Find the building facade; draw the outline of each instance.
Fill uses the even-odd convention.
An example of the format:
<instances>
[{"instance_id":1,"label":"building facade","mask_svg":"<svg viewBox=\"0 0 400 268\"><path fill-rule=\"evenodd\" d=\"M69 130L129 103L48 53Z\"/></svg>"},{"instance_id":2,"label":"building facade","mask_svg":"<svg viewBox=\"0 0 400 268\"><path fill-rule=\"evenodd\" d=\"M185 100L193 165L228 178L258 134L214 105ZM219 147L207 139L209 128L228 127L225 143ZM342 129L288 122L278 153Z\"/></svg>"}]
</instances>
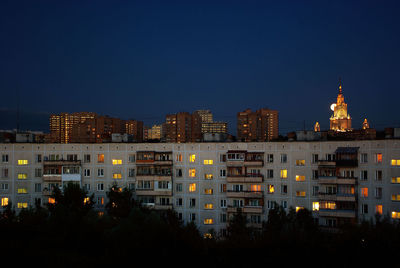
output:
<instances>
[{"instance_id":1,"label":"building facade","mask_svg":"<svg viewBox=\"0 0 400 268\"><path fill-rule=\"evenodd\" d=\"M256 142L270 141L278 138L279 134L279 126L278 111L265 108L263 108L253 112L249 109L246 110L237 114L237 140L245 142L251 142L258 141Z\"/></svg>"},{"instance_id":2,"label":"building facade","mask_svg":"<svg viewBox=\"0 0 400 268\"><path fill-rule=\"evenodd\" d=\"M113 183L133 189L136 197L145 205L158 210L173 209L185 223L194 221L204 235L212 229L222 235L226 234L229 217L240 210L245 214L251 226L261 228L262 221L267 219L269 210L277 204L288 210L291 206L296 210L308 208L320 225L334 227L344 223L371 219L377 213L396 219L400 219L400 139L380 140L291 142L177 143L140 143L66 144L8 143L0 144L1 163L0 198L2 207L11 202L17 210L33 206L37 200L44 205L49 201L52 187L59 187L70 181L78 183L90 193L95 195L95 209L102 211L107 203L106 193Z\"/></svg>"}]
</instances>

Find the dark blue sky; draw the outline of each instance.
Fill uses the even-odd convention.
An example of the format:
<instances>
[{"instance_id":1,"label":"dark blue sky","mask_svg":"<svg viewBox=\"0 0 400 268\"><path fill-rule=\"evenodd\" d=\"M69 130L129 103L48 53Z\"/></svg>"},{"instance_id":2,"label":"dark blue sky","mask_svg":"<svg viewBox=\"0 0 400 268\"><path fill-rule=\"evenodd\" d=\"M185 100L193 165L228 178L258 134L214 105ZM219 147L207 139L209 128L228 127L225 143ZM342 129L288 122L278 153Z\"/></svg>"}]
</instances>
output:
<instances>
[{"instance_id":1,"label":"dark blue sky","mask_svg":"<svg viewBox=\"0 0 400 268\"><path fill-rule=\"evenodd\" d=\"M167 113L200 109L211 109L216 120L226 120L235 135L236 113L247 108L255 110L265 106L280 111L280 133L285 134L289 131L302 129L304 120L308 129L318 120L324 129L329 128L330 104L335 101L339 76L343 82L343 90L355 128L359 128L364 118L368 118L372 127L400 126L399 100L400 96L400 6L397 1L147 1L25 1L0 1L0 87L1 93L0 116L0 129L15 128L15 112L17 105L17 89L20 95L21 129L48 129L48 114L61 112L92 111L106 115L143 120L146 124L161 123Z\"/></svg>"}]
</instances>

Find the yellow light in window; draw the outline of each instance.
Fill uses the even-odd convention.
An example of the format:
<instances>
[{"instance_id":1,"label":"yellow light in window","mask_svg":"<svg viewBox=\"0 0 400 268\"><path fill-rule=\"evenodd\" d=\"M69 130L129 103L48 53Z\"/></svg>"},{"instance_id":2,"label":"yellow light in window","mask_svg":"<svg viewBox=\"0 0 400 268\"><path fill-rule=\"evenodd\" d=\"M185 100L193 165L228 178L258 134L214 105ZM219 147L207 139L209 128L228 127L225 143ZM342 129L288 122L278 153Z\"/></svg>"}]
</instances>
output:
<instances>
[{"instance_id":1,"label":"yellow light in window","mask_svg":"<svg viewBox=\"0 0 400 268\"><path fill-rule=\"evenodd\" d=\"M274 193L274 185L270 185L272 184L268 185L268 193Z\"/></svg>"},{"instance_id":2,"label":"yellow light in window","mask_svg":"<svg viewBox=\"0 0 400 268\"><path fill-rule=\"evenodd\" d=\"M112 164L115 165L121 165L122 164L122 160L120 159L112 159Z\"/></svg>"},{"instance_id":3,"label":"yellow light in window","mask_svg":"<svg viewBox=\"0 0 400 268\"><path fill-rule=\"evenodd\" d=\"M204 219L204 224L210 225L208 224L213 224L213 219L211 218L206 218L208 219Z\"/></svg>"},{"instance_id":4,"label":"yellow light in window","mask_svg":"<svg viewBox=\"0 0 400 268\"><path fill-rule=\"evenodd\" d=\"M104 154L98 154L98 162L100 163L104 163Z\"/></svg>"},{"instance_id":5,"label":"yellow light in window","mask_svg":"<svg viewBox=\"0 0 400 268\"><path fill-rule=\"evenodd\" d=\"M394 166L399 166L400 164L400 159L392 159L391 161L391 165Z\"/></svg>"},{"instance_id":6,"label":"yellow light in window","mask_svg":"<svg viewBox=\"0 0 400 268\"><path fill-rule=\"evenodd\" d=\"M287 177L287 171L285 168L284 170L280 170L280 177L284 179L288 178Z\"/></svg>"},{"instance_id":7,"label":"yellow light in window","mask_svg":"<svg viewBox=\"0 0 400 268\"><path fill-rule=\"evenodd\" d=\"M261 185L251 185L250 189L252 190L250 191L257 192L261 191Z\"/></svg>"},{"instance_id":8,"label":"yellow light in window","mask_svg":"<svg viewBox=\"0 0 400 268\"><path fill-rule=\"evenodd\" d=\"M196 175L196 170L194 169L189 169L189 177L195 177Z\"/></svg>"},{"instance_id":9,"label":"yellow light in window","mask_svg":"<svg viewBox=\"0 0 400 268\"><path fill-rule=\"evenodd\" d=\"M122 174L120 173L114 173L113 175L113 179L121 179L122 178Z\"/></svg>"},{"instance_id":10,"label":"yellow light in window","mask_svg":"<svg viewBox=\"0 0 400 268\"><path fill-rule=\"evenodd\" d=\"M296 181L305 181L305 176L301 175L296 175Z\"/></svg>"},{"instance_id":11,"label":"yellow light in window","mask_svg":"<svg viewBox=\"0 0 400 268\"><path fill-rule=\"evenodd\" d=\"M85 205L86 204L90 202L90 198L89 197L85 197L83 201Z\"/></svg>"},{"instance_id":12,"label":"yellow light in window","mask_svg":"<svg viewBox=\"0 0 400 268\"><path fill-rule=\"evenodd\" d=\"M392 211L392 218L399 219L400 219L400 212L398 212Z\"/></svg>"},{"instance_id":13,"label":"yellow light in window","mask_svg":"<svg viewBox=\"0 0 400 268\"><path fill-rule=\"evenodd\" d=\"M392 178L391 182L394 183L400 183L400 177L392 177Z\"/></svg>"},{"instance_id":14,"label":"yellow light in window","mask_svg":"<svg viewBox=\"0 0 400 268\"><path fill-rule=\"evenodd\" d=\"M211 239L212 238L212 234L208 233L205 233L204 236L205 239Z\"/></svg>"},{"instance_id":15,"label":"yellow light in window","mask_svg":"<svg viewBox=\"0 0 400 268\"><path fill-rule=\"evenodd\" d=\"M26 194L27 193L27 189L25 188L18 188L17 192L19 193L17 194Z\"/></svg>"},{"instance_id":16,"label":"yellow light in window","mask_svg":"<svg viewBox=\"0 0 400 268\"><path fill-rule=\"evenodd\" d=\"M18 165L27 165L28 164L28 160L18 160Z\"/></svg>"},{"instance_id":17,"label":"yellow light in window","mask_svg":"<svg viewBox=\"0 0 400 268\"><path fill-rule=\"evenodd\" d=\"M49 197L48 199L48 203L51 204L55 204L55 198Z\"/></svg>"},{"instance_id":18,"label":"yellow light in window","mask_svg":"<svg viewBox=\"0 0 400 268\"><path fill-rule=\"evenodd\" d=\"M28 207L28 203L24 202L20 202L22 203L17 203L17 208L21 209L22 208L27 208Z\"/></svg>"},{"instance_id":19,"label":"yellow light in window","mask_svg":"<svg viewBox=\"0 0 400 268\"><path fill-rule=\"evenodd\" d=\"M296 191L296 196L299 197L305 197L306 196L306 192L304 191Z\"/></svg>"},{"instance_id":20,"label":"yellow light in window","mask_svg":"<svg viewBox=\"0 0 400 268\"><path fill-rule=\"evenodd\" d=\"M297 212L302 209L304 209L304 207L296 207L295 210Z\"/></svg>"},{"instance_id":21,"label":"yellow light in window","mask_svg":"<svg viewBox=\"0 0 400 268\"><path fill-rule=\"evenodd\" d=\"M319 211L319 202L313 202L312 205L312 210L315 211Z\"/></svg>"},{"instance_id":22,"label":"yellow light in window","mask_svg":"<svg viewBox=\"0 0 400 268\"><path fill-rule=\"evenodd\" d=\"M368 188L361 188L361 196L364 197L368 197Z\"/></svg>"},{"instance_id":23,"label":"yellow light in window","mask_svg":"<svg viewBox=\"0 0 400 268\"><path fill-rule=\"evenodd\" d=\"M3 207L8 205L9 203L9 198L7 197L5 197L1 199L1 206L3 206Z\"/></svg>"},{"instance_id":24,"label":"yellow light in window","mask_svg":"<svg viewBox=\"0 0 400 268\"><path fill-rule=\"evenodd\" d=\"M296 160L296 165L300 166L304 166L305 164L305 160Z\"/></svg>"},{"instance_id":25,"label":"yellow light in window","mask_svg":"<svg viewBox=\"0 0 400 268\"><path fill-rule=\"evenodd\" d=\"M381 205L376 205L376 213L382 215L383 213L383 206Z\"/></svg>"},{"instance_id":26,"label":"yellow light in window","mask_svg":"<svg viewBox=\"0 0 400 268\"><path fill-rule=\"evenodd\" d=\"M205 174L205 179L209 179L207 180L212 179L213 179L213 174Z\"/></svg>"},{"instance_id":27,"label":"yellow light in window","mask_svg":"<svg viewBox=\"0 0 400 268\"><path fill-rule=\"evenodd\" d=\"M195 162L196 155L194 154L190 154L189 157L189 161L191 162Z\"/></svg>"},{"instance_id":28,"label":"yellow light in window","mask_svg":"<svg viewBox=\"0 0 400 268\"><path fill-rule=\"evenodd\" d=\"M195 192L196 190L196 184L194 183L190 184L189 185L189 192Z\"/></svg>"},{"instance_id":29,"label":"yellow light in window","mask_svg":"<svg viewBox=\"0 0 400 268\"><path fill-rule=\"evenodd\" d=\"M213 164L213 160L205 160L203 161L205 165L212 165Z\"/></svg>"},{"instance_id":30,"label":"yellow light in window","mask_svg":"<svg viewBox=\"0 0 400 268\"><path fill-rule=\"evenodd\" d=\"M205 188L204 193L208 195L212 195L213 193L213 189L206 189Z\"/></svg>"},{"instance_id":31,"label":"yellow light in window","mask_svg":"<svg viewBox=\"0 0 400 268\"><path fill-rule=\"evenodd\" d=\"M18 175L18 179L27 179L27 174L25 173L19 173Z\"/></svg>"},{"instance_id":32,"label":"yellow light in window","mask_svg":"<svg viewBox=\"0 0 400 268\"><path fill-rule=\"evenodd\" d=\"M377 163L382 163L382 153L377 153L376 158Z\"/></svg>"},{"instance_id":33,"label":"yellow light in window","mask_svg":"<svg viewBox=\"0 0 400 268\"><path fill-rule=\"evenodd\" d=\"M213 204L212 203L208 203L206 204L205 204L204 208L207 209L213 209Z\"/></svg>"}]
</instances>

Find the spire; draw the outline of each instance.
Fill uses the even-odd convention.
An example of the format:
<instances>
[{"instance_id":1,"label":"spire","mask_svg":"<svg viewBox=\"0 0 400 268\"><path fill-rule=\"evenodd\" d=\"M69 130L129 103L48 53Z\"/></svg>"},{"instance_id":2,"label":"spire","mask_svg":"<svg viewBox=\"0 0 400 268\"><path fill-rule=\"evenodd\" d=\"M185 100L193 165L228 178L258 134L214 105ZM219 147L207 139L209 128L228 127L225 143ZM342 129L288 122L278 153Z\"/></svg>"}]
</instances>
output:
<instances>
[{"instance_id":1,"label":"spire","mask_svg":"<svg viewBox=\"0 0 400 268\"><path fill-rule=\"evenodd\" d=\"M340 76L339 79L339 94L342 94L342 84Z\"/></svg>"}]
</instances>

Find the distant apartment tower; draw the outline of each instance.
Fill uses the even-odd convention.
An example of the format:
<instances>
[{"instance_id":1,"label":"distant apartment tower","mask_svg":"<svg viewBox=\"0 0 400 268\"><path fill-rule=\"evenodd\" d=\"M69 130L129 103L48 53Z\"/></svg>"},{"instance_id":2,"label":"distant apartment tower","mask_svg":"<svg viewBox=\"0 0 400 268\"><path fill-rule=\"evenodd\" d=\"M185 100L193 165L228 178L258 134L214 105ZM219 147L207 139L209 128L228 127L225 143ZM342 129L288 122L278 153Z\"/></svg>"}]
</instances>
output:
<instances>
[{"instance_id":1,"label":"distant apartment tower","mask_svg":"<svg viewBox=\"0 0 400 268\"><path fill-rule=\"evenodd\" d=\"M166 115L166 142L179 143L186 142L190 142L192 139L192 116L187 112L180 112L176 114L170 114Z\"/></svg>"},{"instance_id":2,"label":"distant apartment tower","mask_svg":"<svg viewBox=\"0 0 400 268\"><path fill-rule=\"evenodd\" d=\"M125 133L129 135L133 135L133 139L138 142L142 142L144 139L143 134L144 136L143 127L143 121L131 120L126 120L125 123Z\"/></svg>"},{"instance_id":3,"label":"distant apartment tower","mask_svg":"<svg viewBox=\"0 0 400 268\"><path fill-rule=\"evenodd\" d=\"M202 122L204 123L209 122L213 122L213 115L211 111L209 110L198 110L193 113L196 114L200 116Z\"/></svg>"},{"instance_id":4,"label":"distant apartment tower","mask_svg":"<svg viewBox=\"0 0 400 268\"><path fill-rule=\"evenodd\" d=\"M76 113L66 113L56 114L50 115L50 138L51 142L56 143L70 143L72 138L72 130L75 125L82 123L89 119L95 119L97 116L97 114L92 112L78 112Z\"/></svg>"},{"instance_id":5,"label":"distant apartment tower","mask_svg":"<svg viewBox=\"0 0 400 268\"><path fill-rule=\"evenodd\" d=\"M237 114L237 139L240 141L256 141L260 142L265 141L269 141L278 138L279 133L278 112L279 111L262 108L253 113L250 109L246 109L246 110Z\"/></svg>"},{"instance_id":6,"label":"distant apartment tower","mask_svg":"<svg viewBox=\"0 0 400 268\"><path fill-rule=\"evenodd\" d=\"M150 128L147 129L147 140L161 140L163 133L163 125L161 124L159 125L154 125Z\"/></svg>"},{"instance_id":7,"label":"distant apartment tower","mask_svg":"<svg viewBox=\"0 0 400 268\"><path fill-rule=\"evenodd\" d=\"M227 134L227 122L203 122L202 125L202 131L201 129L202 134L207 133L223 133Z\"/></svg>"}]
</instances>

